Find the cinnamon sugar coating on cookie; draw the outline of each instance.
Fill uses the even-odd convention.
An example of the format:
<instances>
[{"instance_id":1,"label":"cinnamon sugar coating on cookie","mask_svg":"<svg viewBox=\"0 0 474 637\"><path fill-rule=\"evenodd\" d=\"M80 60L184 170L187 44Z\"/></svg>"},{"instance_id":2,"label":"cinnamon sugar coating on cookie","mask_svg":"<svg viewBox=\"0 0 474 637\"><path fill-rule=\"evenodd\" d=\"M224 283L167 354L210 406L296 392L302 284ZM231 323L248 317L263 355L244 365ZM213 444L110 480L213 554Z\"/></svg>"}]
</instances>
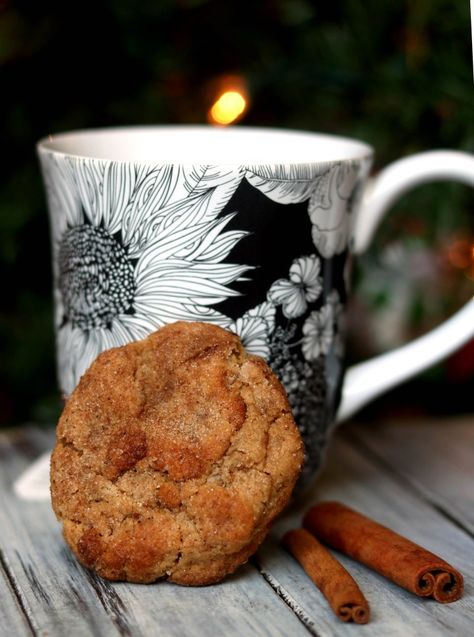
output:
<instances>
[{"instance_id":1,"label":"cinnamon sugar coating on cookie","mask_svg":"<svg viewBox=\"0 0 474 637\"><path fill-rule=\"evenodd\" d=\"M179 322L164 327L143 340L102 353L91 366L68 401L59 422L51 467L51 488L54 511L62 523L65 540L82 563L107 579L149 582L162 578L188 586L216 582L248 559L264 538L273 519L287 503L303 463L303 447L284 390L264 360L246 353L237 336L212 324Z\"/></svg>"}]
</instances>

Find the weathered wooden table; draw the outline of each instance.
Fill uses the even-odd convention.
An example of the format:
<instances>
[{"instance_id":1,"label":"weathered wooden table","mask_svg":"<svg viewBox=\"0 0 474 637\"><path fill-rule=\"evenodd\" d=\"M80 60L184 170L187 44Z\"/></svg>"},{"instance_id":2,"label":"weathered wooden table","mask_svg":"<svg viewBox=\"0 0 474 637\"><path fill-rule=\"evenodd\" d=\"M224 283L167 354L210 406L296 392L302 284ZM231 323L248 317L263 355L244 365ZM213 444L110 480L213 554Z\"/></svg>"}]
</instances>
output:
<instances>
[{"instance_id":1,"label":"weathered wooden table","mask_svg":"<svg viewBox=\"0 0 474 637\"><path fill-rule=\"evenodd\" d=\"M215 636L290 636L309 635L419 636L474 635L474 416L448 420L387 423L378 425L345 425L334 438L323 474L305 506L316 500L338 498L439 554L461 570L465 577L465 594L460 601L446 605L414 596L347 558L340 558L359 583L371 606L372 622L363 626L338 622L326 602L296 562L278 545L281 532L300 523L302 508L290 511L282 518L255 557L225 582L210 587L184 588L164 582L146 586L103 581L81 567L65 547L49 503L20 500L12 490L13 482L35 457L52 445L53 432L30 427L0 435L0 635L7 637L30 635L54 636L100 635Z\"/></svg>"}]
</instances>

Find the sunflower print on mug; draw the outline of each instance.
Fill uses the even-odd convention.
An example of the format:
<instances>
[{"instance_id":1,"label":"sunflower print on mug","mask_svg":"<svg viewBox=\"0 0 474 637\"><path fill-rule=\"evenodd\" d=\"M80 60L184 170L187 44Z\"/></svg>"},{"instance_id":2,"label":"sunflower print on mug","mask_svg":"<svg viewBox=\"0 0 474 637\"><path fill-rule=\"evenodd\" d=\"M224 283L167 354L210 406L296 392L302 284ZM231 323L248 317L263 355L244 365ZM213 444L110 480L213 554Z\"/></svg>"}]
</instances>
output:
<instances>
[{"instance_id":1,"label":"sunflower print on mug","mask_svg":"<svg viewBox=\"0 0 474 637\"><path fill-rule=\"evenodd\" d=\"M209 321L229 328L233 320L209 307L239 293L228 287L230 283L243 279L250 266L222 262L234 246L247 232L239 230L226 231L225 227L236 213L219 216L243 177L244 171L238 167L219 171L211 166L200 167L131 165L117 162L113 163L51 156L42 159L52 220L56 313L60 384L66 395L72 391L83 373L101 351L141 338L166 323L178 320Z\"/></svg>"},{"instance_id":2,"label":"sunflower print on mug","mask_svg":"<svg viewBox=\"0 0 474 637\"><path fill-rule=\"evenodd\" d=\"M306 165L218 166L156 165L96 160L50 154L41 155L51 221L59 383L63 392L70 395L83 373L101 351L142 338L164 324L179 320L212 322L238 334L247 350L266 359L283 383L306 445L306 462L303 479L319 466L342 377L343 316L341 300L346 293L343 270L361 174L368 168L363 162ZM302 240L292 243L281 242L277 261L259 262L242 239L263 235L274 223L275 206L263 206L269 216L247 215L249 210L256 213L262 195L282 209L296 203ZM284 223L279 230L286 241L288 228ZM258 272L264 273L265 285L258 284Z\"/></svg>"},{"instance_id":3,"label":"sunflower print on mug","mask_svg":"<svg viewBox=\"0 0 474 637\"><path fill-rule=\"evenodd\" d=\"M52 222L59 374L62 389L69 394L85 370L101 351L143 337L161 325L178 320L197 320L214 322L239 334L248 350L276 363L279 338L291 339L292 356L312 361L328 352L330 339L339 340L323 299L322 260L332 257L331 245L338 252L347 245L347 219L326 230L324 245L313 241L316 252L293 257L287 277L275 280L264 293L260 305L246 310L244 295L240 315L230 317L216 309L220 303L240 294L232 283L252 280L252 268L240 257L240 263L232 263L231 250L254 229L226 228L242 204L239 198L232 199L243 179L278 205L307 202L307 212L314 235L315 209L330 217L332 208L341 209L356 176L356 170L346 170L340 165L229 167L132 164L47 155L42 160ZM281 369L276 368L291 395L288 370L294 366L287 361ZM289 323L298 319L300 336L287 334Z\"/></svg>"}]
</instances>

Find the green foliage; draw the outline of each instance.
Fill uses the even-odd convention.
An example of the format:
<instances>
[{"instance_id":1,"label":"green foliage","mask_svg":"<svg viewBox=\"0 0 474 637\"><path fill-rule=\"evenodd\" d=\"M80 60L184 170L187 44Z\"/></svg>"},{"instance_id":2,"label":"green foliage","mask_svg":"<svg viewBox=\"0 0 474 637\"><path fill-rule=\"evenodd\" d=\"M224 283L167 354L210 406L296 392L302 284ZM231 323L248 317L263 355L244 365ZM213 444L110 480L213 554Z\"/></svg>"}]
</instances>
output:
<instances>
[{"instance_id":1,"label":"green foliage","mask_svg":"<svg viewBox=\"0 0 474 637\"><path fill-rule=\"evenodd\" d=\"M378 150L377 167L408 153L440 146L474 151L474 130L469 3L464 0L420 0L390 3L377 0L344 0L324 3L307 0L269 0L265 2L223 2L219 0L95 0L73 4L50 0L35 4L26 0L6 0L0 7L0 62L2 142L2 177L0 188L0 279L2 286L0 326L0 422L9 423L29 418L50 419L56 412L47 214L34 149L35 141L50 132L83 127L133 124L206 122L212 82L223 73L243 74L249 86L251 105L242 123L319 130L360 137L373 144ZM427 238L458 227L472 228L472 194L465 188L423 188L401 203L400 215L414 211L427 220Z\"/></svg>"}]
</instances>

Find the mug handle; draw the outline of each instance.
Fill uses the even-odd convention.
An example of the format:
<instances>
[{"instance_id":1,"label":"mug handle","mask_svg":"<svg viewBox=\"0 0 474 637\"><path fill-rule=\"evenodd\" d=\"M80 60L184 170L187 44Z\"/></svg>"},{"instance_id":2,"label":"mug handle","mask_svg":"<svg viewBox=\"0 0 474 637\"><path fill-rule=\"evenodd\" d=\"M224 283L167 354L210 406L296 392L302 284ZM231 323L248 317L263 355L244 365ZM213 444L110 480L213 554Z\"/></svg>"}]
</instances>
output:
<instances>
[{"instance_id":1,"label":"mug handle","mask_svg":"<svg viewBox=\"0 0 474 637\"><path fill-rule=\"evenodd\" d=\"M426 334L400 347L348 368L343 382L341 401L336 418L338 422L345 420L377 396L446 357L474 337L474 296L453 316ZM358 254L366 250L382 217L395 200L414 186L436 180L455 180L474 187L474 156L463 152L442 150L421 153L399 160L388 166L368 184L354 228L354 253Z\"/></svg>"}]
</instances>

